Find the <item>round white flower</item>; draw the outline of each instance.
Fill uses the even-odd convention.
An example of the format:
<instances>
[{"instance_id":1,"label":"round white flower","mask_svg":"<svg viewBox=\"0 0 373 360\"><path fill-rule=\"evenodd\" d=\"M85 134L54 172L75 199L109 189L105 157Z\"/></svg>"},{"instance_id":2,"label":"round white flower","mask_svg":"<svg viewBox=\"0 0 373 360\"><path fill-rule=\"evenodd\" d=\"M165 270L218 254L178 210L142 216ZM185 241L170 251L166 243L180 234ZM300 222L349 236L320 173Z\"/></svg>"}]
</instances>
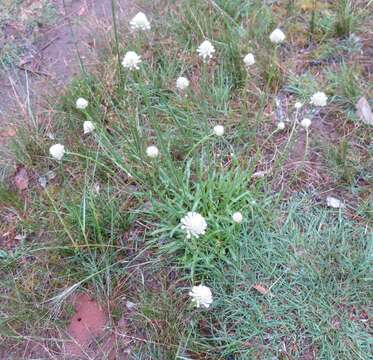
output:
<instances>
[{"instance_id":1,"label":"round white flower","mask_svg":"<svg viewBox=\"0 0 373 360\"><path fill-rule=\"evenodd\" d=\"M324 92L316 92L316 93L312 95L310 103L315 106L319 106L322 107L326 106L328 97L326 95Z\"/></svg>"},{"instance_id":2,"label":"round white flower","mask_svg":"<svg viewBox=\"0 0 373 360\"><path fill-rule=\"evenodd\" d=\"M215 135L220 137L221 136L224 134L224 127L221 125L216 125L213 129L213 131Z\"/></svg>"},{"instance_id":3,"label":"round white flower","mask_svg":"<svg viewBox=\"0 0 373 360\"><path fill-rule=\"evenodd\" d=\"M255 64L255 58L253 54L252 53L248 53L244 58L243 60L246 67L247 67L251 66Z\"/></svg>"},{"instance_id":4,"label":"round white flower","mask_svg":"<svg viewBox=\"0 0 373 360\"><path fill-rule=\"evenodd\" d=\"M300 125L306 129L308 129L310 126L312 122L311 119L307 118L305 118L301 121Z\"/></svg>"},{"instance_id":5,"label":"round white flower","mask_svg":"<svg viewBox=\"0 0 373 360\"><path fill-rule=\"evenodd\" d=\"M123 67L124 67L130 70L135 70L139 69L139 65L141 62L141 58L136 52L132 51L128 51L125 55L123 60L122 63Z\"/></svg>"},{"instance_id":6,"label":"round white flower","mask_svg":"<svg viewBox=\"0 0 373 360\"><path fill-rule=\"evenodd\" d=\"M283 42L284 41L286 37L282 30L281 30L278 28L271 33L269 38L272 43L279 44Z\"/></svg>"},{"instance_id":7,"label":"round white flower","mask_svg":"<svg viewBox=\"0 0 373 360\"><path fill-rule=\"evenodd\" d=\"M207 227L207 224L204 218L201 214L194 212L188 212L187 215L180 220L181 224L181 228L186 231L188 239L192 237L192 236L197 238L201 235L204 235Z\"/></svg>"},{"instance_id":8,"label":"round white flower","mask_svg":"<svg viewBox=\"0 0 373 360\"><path fill-rule=\"evenodd\" d=\"M60 144L54 144L49 148L49 152L52 157L57 160L61 160L63 157L65 153L65 149L64 145Z\"/></svg>"},{"instance_id":9,"label":"round white flower","mask_svg":"<svg viewBox=\"0 0 373 360\"><path fill-rule=\"evenodd\" d=\"M151 158L155 158L158 157L159 153L159 151L157 147L153 145L148 147L147 146L146 152L147 156Z\"/></svg>"},{"instance_id":10,"label":"round white flower","mask_svg":"<svg viewBox=\"0 0 373 360\"><path fill-rule=\"evenodd\" d=\"M337 208L344 208L345 206L342 202L342 201L338 199L331 196L328 196L326 199L327 205L328 207Z\"/></svg>"},{"instance_id":11,"label":"round white flower","mask_svg":"<svg viewBox=\"0 0 373 360\"><path fill-rule=\"evenodd\" d=\"M300 102L296 102L294 105L295 109L299 110L300 109L301 109L303 105L304 104Z\"/></svg>"},{"instance_id":12,"label":"round white flower","mask_svg":"<svg viewBox=\"0 0 373 360\"><path fill-rule=\"evenodd\" d=\"M93 132L95 129L95 128L94 124L90 121L84 121L83 126L83 130L85 135L86 134Z\"/></svg>"},{"instance_id":13,"label":"round white flower","mask_svg":"<svg viewBox=\"0 0 373 360\"><path fill-rule=\"evenodd\" d=\"M176 87L181 90L186 90L184 89L188 88L190 82L189 81L186 77L178 77L176 81Z\"/></svg>"},{"instance_id":14,"label":"round white flower","mask_svg":"<svg viewBox=\"0 0 373 360\"><path fill-rule=\"evenodd\" d=\"M235 212L234 214L233 212L232 219L233 221L237 223L241 223L243 219L243 216L241 212Z\"/></svg>"},{"instance_id":15,"label":"round white flower","mask_svg":"<svg viewBox=\"0 0 373 360\"><path fill-rule=\"evenodd\" d=\"M206 308L210 308L209 307L213 301L212 293L209 287L203 285L199 285L197 286L193 286L191 292L190 290L189 294L192 298L192 302L195 303L196 307L198 308L202 306Z\"/></svg>"},{"instance_id":16,"label":"round white flower","mask_svg":"<svg viewBox=\"0 0 373 360\"><path fill-rule=\"evenodd\" d=\"M89 104L87 100L83 98L78 98L76 102L76 108L82 110L86 109L88 105Z\"/></svg>"},{"instance_id":17,"label":"round white flower","mask_svg":"<svg viewBox=\"0 0 373 360\"><path fill-rule=\"evenodd\" d=\"M284 130L285 128L285 122L282 121L277 124L277 129L280 130Z\"/></svg>"},{"instance_id":18,"label":"round white flower","mask_svg":"<svg viewBox=\"0 0 373 360\"><path fill-rule=\"evenodd\" d=\"M211 42L207 40L206 40L201 43L202 44L198 47L197 51L199 55L200 56L204 59L202 60L205 61L211 58L212 58L213 54L215 51L215 49Z\"/></svg>"},{"instance_id":19,"label":"round white flower","mask_svg":"<svg viewBox=\"0 0 373 360\"><path fill-rule=\"evenodd\" d=\"M139 12L134 16L130 22L130 28L133 30L150 30L150 23L147 18L145 14L141 12Z\"/></svg>"}]
</instances>

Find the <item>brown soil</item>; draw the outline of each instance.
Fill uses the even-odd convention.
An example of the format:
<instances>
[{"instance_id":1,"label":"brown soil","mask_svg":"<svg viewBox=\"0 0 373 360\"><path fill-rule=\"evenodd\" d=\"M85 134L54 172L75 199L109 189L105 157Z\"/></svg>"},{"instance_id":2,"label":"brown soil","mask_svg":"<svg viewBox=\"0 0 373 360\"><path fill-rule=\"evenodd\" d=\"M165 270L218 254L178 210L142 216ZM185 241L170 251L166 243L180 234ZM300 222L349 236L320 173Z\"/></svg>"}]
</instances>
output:
<instances>
[{"instance_id":1,"label":"brown soil","mask_svg":"<svg viewBox=\"0 0 373 360\"><path fill-rule=\"evenodd\" d=\"M55 98L63 87L72 77L80 72L80 66L79 55L87 71L98 62L100 49L100 41L107 41L112 35L111 0L65 0L66 8L63 0L51 0L58 13L56 21L53 25L42 27L38 30L36 40L31 39L34 34L28 34L24 31L14 34L17 30L17 22L4 27L5 37L12 41L25 43L27 48L25 53L18 64L14 64L12 69L0 74L0 152L1 156L0 167L6 166L11 155L8 150L9 140L15 136L17 127L32 125L32 117L37 119L46 101L53 101L50 94L55 94ZM133 0L117 0L118 19L124 19L134 13ZM24 2L25 12L36 0ZM29 35L29 39L24 39Z\"/></svg>"},{"instance_id":2,"label":"brown soil","mask_svg":"<svg viewBox=\"0 0 373 360\"><path fill-rule=\"evenodd\" d=\"M87 355L88 347L92 341L104 333L105 326L108 320L107 316L101 306L94 300L85 294L79 294L75 300L75 307L76 313L71 319L67 331L67 333L71 341L65 345L65 352L66 356L76 357L80 357Z\"/></svg>"}]
</instances>

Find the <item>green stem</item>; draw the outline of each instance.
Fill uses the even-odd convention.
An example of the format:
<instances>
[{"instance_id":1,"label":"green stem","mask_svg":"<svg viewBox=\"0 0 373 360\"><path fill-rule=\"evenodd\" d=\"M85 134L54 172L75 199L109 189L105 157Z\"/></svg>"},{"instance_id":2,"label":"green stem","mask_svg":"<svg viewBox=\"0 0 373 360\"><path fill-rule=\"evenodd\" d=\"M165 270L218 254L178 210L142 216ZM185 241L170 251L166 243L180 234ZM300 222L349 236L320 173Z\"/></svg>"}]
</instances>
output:
<instances>
[{"instance_id":1,"label":"green stem","mask_svg":"<svg viewBox=\"0 0 373 360\"><path fill-rule=\"evenodd\" d=\"M115 51L117 55L117 59L118 77L118 83L120 86L121 82L121 63L120 59L119 42L118 32L116 14L116 3L115 5L116 0L111 0L112 15L113 21L113 26L115 41Z\"/></svg>"}]
</instances>

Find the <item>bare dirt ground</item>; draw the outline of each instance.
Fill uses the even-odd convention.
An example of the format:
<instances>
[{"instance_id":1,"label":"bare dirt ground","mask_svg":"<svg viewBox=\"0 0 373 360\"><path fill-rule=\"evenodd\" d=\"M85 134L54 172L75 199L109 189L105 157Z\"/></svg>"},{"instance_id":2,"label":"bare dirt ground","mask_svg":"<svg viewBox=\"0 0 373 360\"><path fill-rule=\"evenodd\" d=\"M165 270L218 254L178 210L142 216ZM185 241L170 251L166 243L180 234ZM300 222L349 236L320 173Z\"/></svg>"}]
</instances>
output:
<instances>
[{"instance_id":1,"label":"bare dirt ground","mask_svg":"<svg viewBox=\"0 0 373 360\"><path fill-rule=\"evenodd\" d=\"M111 36L112 26L111 0L52 0L48 1L28 0L21 3L18 11L13 11L12 16L0 15L0 23L3 33L0 42L1 57L0 72L0 168L9 167L9 160L11 156L8 148L11 138L15 136L17 127L35 124L35 120L38 116L46 101L51 102L70 79L81 71L79 56L87 70L98 61L100 52L100 44ZM131 0L117 0L118 18L122 20L131 15L135 10ZM2 66L9 46L16 55L9 60L7 66ZM7 0L5 0L1 10L7 9ZM14 6L10 1L8 7ZM37 25L30 28L36 21Z\"/></svg>"}]
</instances>

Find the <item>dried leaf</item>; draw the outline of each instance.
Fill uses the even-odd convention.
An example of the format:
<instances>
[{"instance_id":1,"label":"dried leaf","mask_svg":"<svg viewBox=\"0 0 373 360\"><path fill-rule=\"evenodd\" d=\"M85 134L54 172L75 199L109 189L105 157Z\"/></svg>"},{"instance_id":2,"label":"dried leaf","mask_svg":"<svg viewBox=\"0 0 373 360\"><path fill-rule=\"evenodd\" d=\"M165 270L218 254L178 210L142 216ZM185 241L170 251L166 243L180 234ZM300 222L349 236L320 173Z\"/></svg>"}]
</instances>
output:
<instances>
[{"instance_id":1,"label":"dried leaf","mask_svg":"<svg viewBox=\"0 0 373 360\"><path fill-rule=\"evenodd\" d=\"M260 178L265 177L268 173L269 175L270 170L264 170L262 171L258 171L254 173L253 173L252 177L255 178Z\"/></svg>"},{"instance_id":2,"label":"dried leaf","mask_svg":"<svg viewBox=\"0 0 373 360\"><path fill-rule=\"evenodd\" d=\"M14 127L11 127L7 128L0 132L0 137L14 137L16 134L16 129Z\"/></svg>"},{"instance_id":3,"label":"dried leaf","mask_svg":"<svg viewBox=\"0 0 373 360\"><path fill-rule=\"evenodd\" d=\"M44 176L42 176L38 178L38 181L41 187L45 189L47 185L47 178Z\"/></svg>"},{"instance_id":4,"label":"dried leaf","mask_svg":"<svg viewBox=\"0 0 373 360\"><path fill-rule=\"evenodd\" d=\"M24 167L19 167L16 172L14 179L15 184L18 190L24 190L28 188L29 180L28 176L27 171Z\"/></svg>"},{"instance_id":5,"label":"dried leaf","mask_svg":"<svg viewBox=\"0 0 373 360\"><path fill-rule=\"evenodd\" d=\"M265 295L268 293L269 293L269 289L262 284L260 283L258 283L253 285L253 288L259 292L260 294Z\"/></svg>"},{"instance_id":6,"label":"dried leaf","mask_svg":"<svg viewBox=\"0 0 373 360\"><path fill-rule=\"evenodd\" d=\"M57 175L54 171L50 170L45 174L45 175L48 181L53 180Z\"/></svg>"},{"instance_id":7,"label":"dried leaf","mask_svg":"<svg viewBox=\"0 0 373 360\"><path fill-rule=\"evenodd\" d=\"M47 136L50 140L55 140L55 135L53 133L49 132L48 131Z\"/></svg>"},{"instance_id":8,"label":"dried leaf","mask_svg":"<svg viewBox=\"0 0 373 360\"><path fill-rule=\"evenodd\" d=\"M366 124L371 125L373 126L373 114L369 104L365 97L361 97L357 103L356 105L357 111L356 113L360 120Z\"/></svg>"},{"instance_id":9,"label":"dried leaf","mask_svg":"<svg viewBox=\"0 0 373 360\"><path fill-rule=\"evenodd\" d=\"M345 206L342 201L338 199L331 196L328 196L326 199L327 205L328 207L337 208L344 208Z\"/></svg>"},{"instance_id":10,"label":"dried leaf","mask_svg":"<svg viewBox=\"0 0 373 360\"><path fill-rule=\"evenodd\" d=\"M297 7L304 11L319 11L323 9L327 8L327 4L321 1L309 0L299 0L296 5L297 5Z\"/></svg>"}]
</instances>

